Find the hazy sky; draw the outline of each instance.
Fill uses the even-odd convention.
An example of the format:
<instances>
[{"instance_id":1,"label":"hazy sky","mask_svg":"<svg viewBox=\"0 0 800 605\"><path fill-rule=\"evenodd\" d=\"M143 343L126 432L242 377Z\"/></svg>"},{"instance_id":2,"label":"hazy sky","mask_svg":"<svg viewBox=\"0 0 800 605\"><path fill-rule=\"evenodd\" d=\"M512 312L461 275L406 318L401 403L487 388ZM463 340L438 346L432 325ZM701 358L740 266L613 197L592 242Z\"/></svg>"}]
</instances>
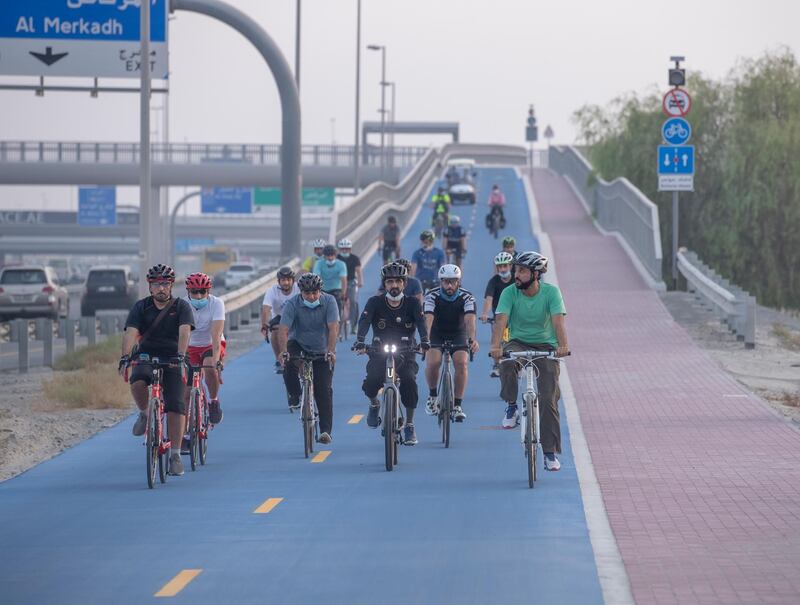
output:
<instances>
[{"instance_id":1,"label":"hazy sky","mask_svg":"<svg viewBox=\"0 0 800 605\"><path fill-rule=\"evenodd\" d=\"M387 79L397 83L397 119L460 121L464 141L522 143L527 105L534 102L541 129L552 124L556 142L572 142L576 133L569 117L584 103L605 103L624 92L664 89L670 54L686 55L685 68L721 78L743 57L753 57L785 45L800 56L800 3L796 0L697 0L680 4L647 0L556 0L363 0L362 42L387 45ZM170 24L170 135L171 141L276 143L280 141L280 108L275 83L260 55L242 38L226 26L202 16L179 11ZM304 143L352 143L354 133L355 33L356 0L302 0L301 97ZM105 95L96 100L82 94L49 94L43 98L2 91L0 98L0 140L138 140L138 97L134 95ZM295 0L228 0L258 21L282 48L290 64L294 64ZM380 52L362 52L362 119L379 119ZM397 142L423 145L444 139L421 136ZM0 188L0 206L10 207L9 188ZM27 204L42 196L24 195Z\"/></svg>"}]
</instances>

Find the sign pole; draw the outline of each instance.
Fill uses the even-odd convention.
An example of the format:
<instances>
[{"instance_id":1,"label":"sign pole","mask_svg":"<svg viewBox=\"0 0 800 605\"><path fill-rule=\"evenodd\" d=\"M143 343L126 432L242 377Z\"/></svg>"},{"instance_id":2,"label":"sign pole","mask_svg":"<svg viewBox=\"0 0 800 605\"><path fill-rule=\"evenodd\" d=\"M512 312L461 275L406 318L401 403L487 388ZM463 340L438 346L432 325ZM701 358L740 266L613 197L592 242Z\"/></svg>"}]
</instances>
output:
<instances>
[{"instance_id":1,"label":"sign pole","mask_svg":"<svg viewBox=\"0 0 800 605\"><path fill-rule=\"evenodd\" d=\"M152 188L150 136L150 91L151 87L150 50L150 12L151 6L149 0L141 3L140 45L141 49L140 90L140 213L140 274L139 289L142 296L147 294L146 270L153 264L153 244L150 235L155 233L153 225L157 219L151 205Z\"/></svg>"},{"instance_id":2,"label":"sign pole","mask_svg":"<svg viewBox=\"0 0 800 605\"><path fill-rule=\"evenodd\" d=\"M679 225L679 195L678 191L673 191L672 198L672 223L672 271L673 289L677 290L678 276L677 262Z\"/></svg>"}]
</instances>

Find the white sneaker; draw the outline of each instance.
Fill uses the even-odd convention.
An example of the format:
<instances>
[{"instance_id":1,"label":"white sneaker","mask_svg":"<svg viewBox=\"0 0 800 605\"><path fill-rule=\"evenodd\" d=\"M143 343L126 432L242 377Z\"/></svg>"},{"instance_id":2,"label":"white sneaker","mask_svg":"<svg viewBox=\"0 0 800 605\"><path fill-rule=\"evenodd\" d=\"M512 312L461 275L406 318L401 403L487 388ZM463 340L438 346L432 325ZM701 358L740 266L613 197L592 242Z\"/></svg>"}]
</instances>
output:
<instances>
[{"instance_id":1,"label":"white sneaker","mask_svg":"<svg viewBox=\"0 0 800 605\"><path fill-rule=\"evenodd\" d=\"M439 412L438 397L429 396L427 400L425 410L427 415L433 416L438 414Z\"/></svg>"},{"instance_id":2,"label":"white sneaker","mask_svg":"<svg viewBox=\"0 0 800 605\"><path fill-rule=\"evenodd\" d=\"M555 454L544 454L544 462L545 470L550 471L556 471L560 470L561 466L559 461Z\"/></svg>"},{"instance_id":3,"label":"white sneaker","mask_svg":"<svg viewBox=\"0 0 800 605\"><path fill-rule=\"evenodd\" d=\"M453 409L453 414L455 422L462 422L466 419L466 415L463 411L462 407L456 405Z\"/></svg>"},{"instance_id":4,"label":"white sneaker","mask_svg":"<svg viewBox=\"0 0 800 605\"><path fill-rule=\"evenodd\" d=\"M508 405L506 409L505 414L502 421L502 425L504 429L511 429L515 427L519 424L519 415L518 406L515 404L511 405Z\"/></svg>"},{"instance_id":5,"label":"white sneaker","mask_svg":"<svg viewBox=\"0 0 800 605\"><path fill-rule=\"evenodd\" d=\"M495 365L492 369L490 375L490 377L496 378L500 376L499 370L498 366Z\"/></svg>"}]
</instances>

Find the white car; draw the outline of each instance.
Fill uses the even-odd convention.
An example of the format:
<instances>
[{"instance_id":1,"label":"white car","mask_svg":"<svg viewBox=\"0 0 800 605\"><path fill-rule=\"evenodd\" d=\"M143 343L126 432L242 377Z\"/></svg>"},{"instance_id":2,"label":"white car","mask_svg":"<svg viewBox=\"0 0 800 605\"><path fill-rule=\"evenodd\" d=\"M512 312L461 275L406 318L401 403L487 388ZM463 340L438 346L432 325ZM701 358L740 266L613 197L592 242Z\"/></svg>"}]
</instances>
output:
<instances>
[{"instance_id":1,"label":"white car","mask_svg":"<svg viewBox=\"0 0 800 605\"><path fill-rule=\"evenodd\" d=\"M252 281L256 278L257 274L256 268L253 264L245 263L236 263L231 265L225 275L224 283L226 288L230 290L235 290Z\"/></svg>"},{"instance_id":2,"label":"white car","mask_svg":"<svg viewBox=\"0 0 800 605\"><path fill-rule=\"evenodd\" d=\"M453 204L458 203L464 203L475 204L477 200L476 196L474 179L476 175L474 159L452 159L447 162L447 169L445 173L445 178L449 187L448 192Z\"/></svg>"}]
</instances>

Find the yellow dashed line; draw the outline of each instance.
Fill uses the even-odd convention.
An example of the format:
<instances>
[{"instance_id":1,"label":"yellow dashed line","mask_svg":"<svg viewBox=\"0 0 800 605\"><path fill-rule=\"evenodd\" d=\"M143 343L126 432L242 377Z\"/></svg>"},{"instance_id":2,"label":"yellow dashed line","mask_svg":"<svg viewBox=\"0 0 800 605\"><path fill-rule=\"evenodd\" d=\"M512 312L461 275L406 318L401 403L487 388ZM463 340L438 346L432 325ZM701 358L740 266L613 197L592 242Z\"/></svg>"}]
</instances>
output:
<instances>
[{"instance_id":1,"label":"yellow dashed line","mask_svg":"<svg viewBox=\"0 0 800 605\"><path fill-rule=\"evenodd\" d=\"M363 415L359 415L357 414L355 415L354 415L349 419L348 424L352 425L357 424L363 419Z\"/></svg>"},{"instance_id":2,"label":"yellow dashed line","mask_svg":"<svg viewBox=\"0 0 800 605\"><path fill-rule=\"evenodd\" d=\"M327 450L329 451L321 451L310 461L313 463L319 463L323 462L330 456L331 452L331 451Z\"/></svg>"},{"instance_id":3,"label":"yellow dashed line","mask_svg":"<svg viewBox=\"0 0 800 605\"><path fill-rule=\"evenodd\" d=\"M173 597L183 590L190 582L203 571L200 569L185 569L180 572L171 580L160 589L154 596L157 597Z\"/></svg>"},{"instance_id":4,"label":"yellow dashed line","mask_svg":"<svg viewBox=\"0 0 800 605\"><path fill-rule=\"evenodd\" d=\"M270 498L265 501L257 508L252 512L259 514L265 514L270 512L279 504L283 501L283 498Z\"/></svg>"}]
</instances>

